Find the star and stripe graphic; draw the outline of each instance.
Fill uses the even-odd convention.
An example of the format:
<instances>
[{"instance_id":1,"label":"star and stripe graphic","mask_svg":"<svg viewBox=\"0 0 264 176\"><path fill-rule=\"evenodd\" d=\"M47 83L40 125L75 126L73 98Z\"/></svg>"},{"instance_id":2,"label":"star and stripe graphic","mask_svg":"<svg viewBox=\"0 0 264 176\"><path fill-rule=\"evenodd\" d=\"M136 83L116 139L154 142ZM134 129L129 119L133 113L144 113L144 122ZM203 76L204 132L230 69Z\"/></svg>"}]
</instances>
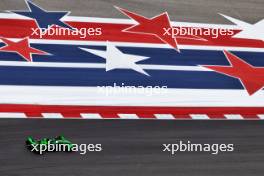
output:
<instances>
[{"instance_id":1,"label":"star and stripe graphic","mask_svg":"<svg viewBox=\"0 0 264 176\"><path fill-rule=\"evenodd\" d=\"M32 54L38 54L42 55L49 54L45 52L32 47L31 48L28 39L29 38L25 38L20 40L16 42L9 40L5 38L0 38L6 45L0 48L0 52L14 52L21 56L24 59L29 62L32 62Z\"/></svg>"},{"instance_id":2,"label":"star and stripe graphic","mask_svg":"<svg viewBox=\"0 0 264 176\"><path fill-rule=\"evenodd\" d=\"M179 52L178 44L177 43L177 39L172 37L168 35L163 35L164 33L164 29L172 28L169 16L167 12L165 12L152 18L147 18L143 16L137 14L122 8L118 7L115 7L127 16L132 19L136 21L138 24L132 26L123 30L123 31L128 32L140 33L153 35L157 37L162 41L165 43L169 44L172 48L174 48Z\"/></svg>"},{"instance_id":3,"label":"star and stripe graphic","mask_svg":"<svg viewBox=\"0 0 264 176\"><path fill-rule=\"evenodd\" d=\"M82 117L82 113L100 115L107 118L119 116L124 117L166 117L165 119L179 119L187 117L204 119L217 118L262 119L264 112L264 64L263 19L253 25L220 13L225 18L235 25L222 25L195 23L171 22L168 12L164 12L153 17L147 17L124 8L115 6L117 10L125 15L128 19L116 19L69 16L70 12L62 11L49 11L28 0L25 0L29 10L23 11L9 11L9 13L0 13L0 89L2 93L1 97L0 113L13 113L5 110L10 104L19 105L19 111L28 105L34 107L35 111L25 114L30 117L41 117L43 113L59 114L63 117L75 116ZM43 31L48 30L53 26L73 30L78 30L84 28L101 28L102 34L93 36L80 37L71 35L45 35L41 37L30 34L35 26ZM232 35L220 35L216 38L210 35L185 35L177 36L164 35L165 30L179 28L223 29L231 31ZM98 87L110 87L114 85L132 86L136 89L154 87L167 87L167 91L162 94L154 93L150 94L138 92L126 92L125 88L120 87L115 88L121 92L108 94L98 91ZM115 114L107 113L104 109L120 109L120 112L115 110ZM149 112L152 107L158 111L146 114L145 110ZM25 90L22 95L18 93L21 88ZM191 107L198 110L192 112ZM71 106L78 110L76 113ZM137 107L141 111L136 112ZM186 111L182 114L184 107ZM50 106L47 111L46 106Z\"/></svg>"},{"instance_id":4,"label":"star and stripe graphic","mask_svg":"<svg viewBox=\"0 0 264 176\"><path fill-rule=\"evenodd\" d=\"M206 66L204 67L208 68L225 75L237 78L240 80L244 87L247 91L249 95L252 95L264 87L264 67L255 67L247 63L238 57L227 51L224 51L225 56L226 56L231 64L231 66Z\"/></svg>"},{"instance_id":5,"label":"star and stripe graphic","mask_svg":"<svg viewBox=\"0 0 264 176\"><path fill-rule=\"evenodd\" d=\"M30 11L10 11L12 12L21 15L31 18L35 20L38 27L45 30L49 28L50 26L55 25L66 28L72 28L70 25L60 20L65 16L66 16L71 13L70 12L66 12L58 11L59 12L53 11L47 11L44 9L38 6L29 0L27 0L25 1L29 10Z\"/></svg>"}]
</instances>

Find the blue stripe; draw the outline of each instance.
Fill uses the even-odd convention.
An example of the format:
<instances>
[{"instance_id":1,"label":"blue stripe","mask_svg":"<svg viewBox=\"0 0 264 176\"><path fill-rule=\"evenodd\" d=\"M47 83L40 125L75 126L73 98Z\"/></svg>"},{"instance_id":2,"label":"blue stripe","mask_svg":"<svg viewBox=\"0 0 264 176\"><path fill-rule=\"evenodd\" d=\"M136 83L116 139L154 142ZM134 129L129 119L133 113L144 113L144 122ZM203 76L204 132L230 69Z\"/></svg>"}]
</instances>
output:
<instances>
[{"instance_id":1,"label":"blue stripe","mask_svg":"<svg viewBox=\"0 0 264 176\"><path fill-rule=\"evenodd\" d=\"M223 75L213 72L204 72L182 71L159 71L149 70L148 72L151 76L151 78L131 70L115 70L107 72L103 69L95 69L51 68L27 67L0 67L0 83L3 85L33 85L56 86L112 86L116 83L121 85L123 83L128 86L166 86L169 88L186 88L209 89L243 89L239 81L239 80Z\"/></svg>"},{"instance_id":2,"label":"blue stripe","mask_svg":"<svg viewBox=\"0 0 264 176\"><path fill-rule=\"evenodd\" d=\"M125 53L130 54L140 55L150 57L149 59L137 63L146 64L171 65L183 65L187 66L204 65L229 65L229 64L222 51L196 50L181 50L181 53L177 53L175 50L171 49L145 48L125 47L119 47L119 49ZM36 44L31 44L31 46L49 53L53 56L33 55L34 62L62 62L85 63L103 63L106 61L104 59L82 50L77 47L81 47L93 49L105 50L105 46L93 46L71 45L58 45ZM232 52L249 63L255 66L264 66L264 52ZM17 53L0 52L0 60L11 61L25 61Z\"/></svg>"},{"instance_id":3,"label":"blue stripe","mask_svg":"<svg viewBox=\"0 0 264 176\"><path fill-rule=\"evenodd\" d=\"M0 85L32 85L55 86L112 86L116 82L119 86L123 83L128 86L167 86L168 88L207 89L243 89L243 87L238 79L230 77L214 72L184 71L172 71L150 70L146 70L151 76L149 77L128 69L120 70L114 70L107 72L103 69L79 68L57 68L35 67L0 66ZM126 47L118 47L125 53L146 56L151 58L138 63L140 64L181 65L191 66L200 65L230 65L221 51L187 50L181 50L181 54L171 49L144 48ZM81 50L77 47L83 47L93 49L105 50L105 47L101 46L86 46L58 45L36 44L32 44L32 46L39 49L54 54L51 56L44 56L34 55L34 62L61 62L84 63L105 63L105 59L99 57L87 52ZM242 58L247 62L255 66L264 66L264 53L256 52L235 52L233 53ZM15 53L0 52L0 60L17 61L25 61Z\"/></svg>"}]
</instances>

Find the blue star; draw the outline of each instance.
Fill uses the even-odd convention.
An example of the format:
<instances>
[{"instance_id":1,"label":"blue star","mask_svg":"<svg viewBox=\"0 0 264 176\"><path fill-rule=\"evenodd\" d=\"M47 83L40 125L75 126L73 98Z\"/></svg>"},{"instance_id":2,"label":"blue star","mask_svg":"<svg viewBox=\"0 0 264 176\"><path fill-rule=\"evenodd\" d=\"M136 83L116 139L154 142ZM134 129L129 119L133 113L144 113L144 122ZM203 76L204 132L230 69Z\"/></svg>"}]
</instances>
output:
<instances>
[{"instance_id":1,"label":"blue star","mask_svg":"<svg viewBox=\"0 0 264 176\"><path fill-rule=\"evenodd\" d=\"M58 25L58 26L72 29L73 28L69 25L61 21L60 19L65 16L69 14L71 12L53 11L47 11L36 5L30 1L29 0L25 0L30 11L11 11L17 14L32 18L37 22L38 27L44 29L42 28L47 29L52 25Z\"/></svg>"}]
</instances>

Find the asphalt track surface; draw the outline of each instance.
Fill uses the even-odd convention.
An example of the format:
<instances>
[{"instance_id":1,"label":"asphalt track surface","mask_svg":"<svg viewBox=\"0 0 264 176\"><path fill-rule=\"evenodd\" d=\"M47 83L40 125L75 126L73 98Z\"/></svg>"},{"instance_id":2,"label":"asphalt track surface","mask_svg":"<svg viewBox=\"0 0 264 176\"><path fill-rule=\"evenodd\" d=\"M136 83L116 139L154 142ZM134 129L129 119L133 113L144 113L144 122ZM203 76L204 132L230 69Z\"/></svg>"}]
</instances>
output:
<instances>
[{"instance_id":1,"label":"asphalt track surface","mask_svg":"<svg viewBox=\"0 0 264 176\"><path fill-rule=\"evenodd\" d=\"M253 176L263 175L263 171L264 155L263 151L264 143L263 122L255 121L198 121L194 122L190 121L121 121L105 121L53 120L1 120L0 127L0 141L1 145L0 156L0 174L13 176L28 175L49 175L51 176L64 175L70 176L75 175L94 175L98 176L105 175L125 175L129 176L140 175L150 175L154 176L169 175L186 176L190 175L201 176L233 176L237 175L244 176ZM98 153L87 153L85 156L78 153L47 153L42 156L31 153L24 148L24 141L26 136L31 135L36 137L53 136L62 133L74 142L79 144L102 143L103 147L103 151ZM162 143L176 143L177 140L189 140L195 143L233 143L235 146L235 151L230 153L220 153L217 155L201 152L197 153L179 153L173 156L166 152L162 152Z\"/></svg>"},{"instance_id":2,"label":"asphalt track surface","mask_svg":"<svg viewBox=\"0 0 264 176\"><path fill-rule=\"evenodd\" d=\"M264 122L256 121L154 121L148 120L142 121L122 120L49 120L0 119L0 175L6 176L35 175L48 175L52 176L65 175L69 176L90 175L129 175L139 175L145 176L152 175L203 176L253 176L263 175L264 155ZM172 0L168 1L156 0L149 1L135 0L126 1L88 0L56 0L40 0L33 1L50 10L72 10L72 15L126 18L111 6L116 5L136 11L150 17L167 10L173 20L197 22L224 23L229 23L216 13L220 12L253 23L263 18L264 0L209 0ZM27 135L38 137L52 137L62 133L76 143L103 143L103 151L98 153L90 153L83 155L76 153L51 153L41 156L35 155L27 151L24 146L24 141ZM206 153L180 153L175 156L162 152L162 143L174 143L178 140L189 140L195 143L235 143L235 151L230 153L221 153L217 156ZM0 10L15 9L24 9L25 5L23 0L0 0Z\"/></svg>"},{"instance_id":3,"label":"asphalt track surface","mask_svg":"<svg viewBox=\"0 0 264 176\"><path fill-rule=\"evenodd\" d=\"M253 23L263 18L264 0L32 0L45 9L50 10L59 11L63 10L67 11L71 11L71 15L77 16L81 16L123 18L128 18L113 7L114 5L131 10L148 17L152 17L162 12L166 11L169 13L171 20L174 20L188 22L221 23L231 23L217 13L221 13ZM21 10L27 8L23 0L0 0L0 11L9 10Z\"/></svg>"}]
</instances>

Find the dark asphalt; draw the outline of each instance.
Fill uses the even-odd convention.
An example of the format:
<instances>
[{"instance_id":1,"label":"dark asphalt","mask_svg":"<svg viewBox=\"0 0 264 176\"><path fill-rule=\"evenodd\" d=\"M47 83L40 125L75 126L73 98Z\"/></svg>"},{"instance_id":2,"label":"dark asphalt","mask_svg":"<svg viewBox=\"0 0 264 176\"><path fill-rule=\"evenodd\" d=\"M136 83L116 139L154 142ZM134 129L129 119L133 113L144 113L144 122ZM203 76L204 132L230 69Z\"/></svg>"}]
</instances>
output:
<instances>
[{"instance_id":1,"label":"dark asphalt","mask_svg":"<svg viewBox=\"0 0 264 176\"><path fill-rule=\"evenodd\" d=\"M264 122L258 121L146 121L112 120L106 121L94 120L7 120L2 119L0 123L0 175L6 176L19 176L44 175L55 176L62 175L69 176L104 175L113 176L120 175L129 176L140 175L145 176L149 175L156 176L167 175L187 176L191 175L200 176L233 176L237 175L242 176L262 176L264 171L264 127L263 129ZM26 136L31 135L38 137L52 137L62 133L75 143L102 143L103 147L103 151L81 155L77 153L48 153L42 156L36 155L31 153L25 149L24 144ZM162 151L162 143L174 143L178 140L189 140L195 143L233 143L236 151L228 153L220 153L217 155L201 152L197 153L180 153L174 156Z\"/></svg>"},{"instance_id":2,"label":"dark asphalt","mask_svg":"<svg viewBox=\"0 0 264 176\"><path fill-rule=\"evenodd\" d=\"M71 15L78 16L86 16L114 18L128 18L113 7L114 5L128 9L149 17L153 17L162 12L167 11L169 14L171 19L174 20L188 22L221 23L231 23L217 13L221 13L253 23L262 19L263 17L264 0L31 0L35 3L47 10L62 11L60 10L72 11ZM24 0L0 0L0 11L9 10L22 10L27 8L25 4Z\"/></svg>"},{"instance_id":3,"label":"dark asphalt","mask_svg":"<svg viewBox=\"0 0 264 176\"><path fill-rule=\"evenodd\" d=\"M264 122L258 121L149 121L111 120L107 121L97 120L36 120L0 119L0 176L29 176L33 175L66 176L99 176L103 175L112 176L167 176L171 175L178 176L262 176L264 171ZM104 17L113 17L126 18L112 6L117 5L137 12L150 17L167 10L173 20L197 22L224 23L230 23L218 15L219 12L253 23L263 18L264 0L150 0L74 0L32 0L48 10L72 10L72 15ZM24 140L29 135L36 137L53 137L62 133L75 143L103 143L103 151L98 153L89 153L83 156L76 153L50 153L40 156L28 152L24 146ZM217 156L206 153L180 153L175 156L162 152L162 143L174 143L178 140L190 140L195 143L235 143L235 151L230 153L221 153ZM0 0L0 10L21 9L25 8L24 0Z\"/></svg>"}]
</instances>

